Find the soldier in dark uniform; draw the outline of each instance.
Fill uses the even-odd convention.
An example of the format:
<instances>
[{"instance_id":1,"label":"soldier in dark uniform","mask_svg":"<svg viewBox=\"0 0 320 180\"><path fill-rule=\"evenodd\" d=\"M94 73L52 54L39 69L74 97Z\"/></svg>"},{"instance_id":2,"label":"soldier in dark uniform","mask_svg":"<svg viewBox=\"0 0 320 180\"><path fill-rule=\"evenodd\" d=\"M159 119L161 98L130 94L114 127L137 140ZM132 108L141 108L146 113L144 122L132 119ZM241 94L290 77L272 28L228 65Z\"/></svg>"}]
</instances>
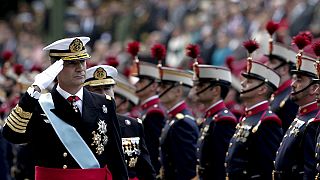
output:
<instances>
[{"instance_id":1,"label":"soldier in dark uniform","mask_svg":"<svg viewBox=\"0 0 320 180\"><path fill-rule=\"evenodd\" d=\"M36 76L33 84L21 98L19 102L9 115L3 128L3 136L10 141L14 143L30 143L36 167L35 174L35 178L40 180L44 179L48 180L53 179L101 179L110 178L110 170L114 179L128 179L121 143L120 130L119 124L116 118L115 107L114 102L110 96L104 96L92 93L83 88L82 85L85 79L86 60L90 58L84 46L91 39L87 37L77 37L64 39L54 42L43 49L49 51L49 55L53 63L50 67ZM39 93L49 86L56 77L58 81L50 93L41 94Z\"/></svg>"},{"instance_id":2,"label":"soldier in dark uniform","mask_svg":"<svg viewBox=\"0 0 320 180\"><path fill-rule=\"evenodd\" d=\"M271 95L270 102L270 106L272 111L277 114L280 119L281 119L282 123L283 132L285 132L288 128L294 119L297 113L298 109L298 105L293 102L290 98L290 95L292 90L291 83L292 83L291 76L291 69L294 67L296 54L294 51L278 43L273 43L272 49L271 53L268 48L263 48L268 50L264 53L270 58L266 65L271 68L280 75L280 84L278 89ZM270 44L264 44L270 48Z\"/></svg>"},{"instance_id":3,"label":"soldier in dark uniform","mask_svg":"<svg viewBox=\"0 0 320 180\"><path fill-rule=\"evenodd\" d=\"M153 64L142 62L135 62L135 66L137 67L137 74L132 74L139 78L138 82L135 84L136 90L136 94L140 100L140 106L141 118L143 122L146 144L150 154L151 161L155 170L157 174L159 174L160 166L160 160L158 159L159 155L159 139L161 135L161 131L164 126L166 117L164 107L160 104L160 100L157 94L158 83L159 77L158 68Z\"/></svg>"},{"instance_id":4,"label":"soldier in dark uniform","mask_svg":"<svg viewBox=\"0 0 320 180\"><path fill-rule=\"evenodd\" d=\"M291 71L294 73L293 78L291 98L295 103L299 105L299 112L287 131L278 150L275 162L275 168L274 175L275 179L313 179L316 174L315 150L317 134L320 123L313 120L319 110L316 100L316 90L320 86L312 80L318 76L314 67L315 61L309 57L304 57L296 62L297 69Z\"/></svg>"},{"instance_id":5,"label":"soldier in dark uniform","mask_svg":"<svg viewBox=\"0 0 320 180\"><path fill-rule=\"evenodd\" d=\"M268 100L273 92L278 86L281 78L271 69L260 63L253 61L248 58L247 67L247 72L241 74L246 78L242 83L241 98L246 107L245 115L241 118L239 123L236 128L236 131L230 142L228 151L226 155L226 161L225 165L227 174L227 179L237 179L241 180L252 179L271 179L271 174L273 169L273 162L282 137L281 120L273 112L269 110L269 105Z\"/></svg>"},{"instance_id":6,"label":"soldier in dark uniform","mask_svg":"<svg viewBox=\"0 0 320 180\"><path fill-rule=\"evenodd\" d=\"M225 154L228 148L229 141L234 133L237 122L236 117L227 109L223 100L226 96L231 82L231 74L229 70L223 67L220 67L208 65L194 65L194 94L193 98L198 102L204 105L205 109L206 109L203 115L204 121L202 125L198 142L198 162L199 164L197 170L200 179L218 179L216 180L225 179L226 174L224 166Z\"/></svg>"},{"instance_id":7,"label":"soldier in dark uniform","mask_svg":"<svg viewBox=\"0 0 320 180\"><path fill-rule=\"evenodd\" d=\"M142 122L140 119L134 119L125 115L117 114L117 118L119 122L121 130L122 136L122 146L124 153L130 180L134 180L138 179L145 180L150 180L155 179L155 172L152 166L150 159L149 153L145 144ZM99 65L90 68L86 70L86 79L84 84L86 88L90 91L95 93L108 95L114 98L114 86L122 85L126 81L118 79L117 76L118 74L116 68L106 65Z\"/></svg>"},{"instance_id":8,"label":"soldier in dark uniform","mask_svg":"<svg viewBox=\"0 0 320 180\"><path fill-rule=\"evenodd\" d=\"M199 133L198 127L184 99L192 86L192 74L193 73L173 68L161 67L159 69L160 76L159 93L161 101L167 109L168 119L162 131L160 142L160 148L161 146L160 154L162 167L161 170L161 179L172 180L189 180L196 177L196 168L197 156L196 158L197 141Z\"/></svg>"}]
</instances>

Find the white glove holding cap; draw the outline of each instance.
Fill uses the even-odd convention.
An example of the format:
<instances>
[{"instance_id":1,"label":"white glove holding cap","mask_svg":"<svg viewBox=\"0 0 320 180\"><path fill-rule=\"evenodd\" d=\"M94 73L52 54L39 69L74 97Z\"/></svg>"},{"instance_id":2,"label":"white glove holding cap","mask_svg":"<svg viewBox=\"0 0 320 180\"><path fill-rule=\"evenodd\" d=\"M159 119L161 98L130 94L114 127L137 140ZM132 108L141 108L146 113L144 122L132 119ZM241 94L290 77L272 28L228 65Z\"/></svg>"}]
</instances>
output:
<instances>
[{"instance_id":1,"label":"white glove holding cap","mask_svg":"<svg viewBox=\"0 0 320 180\"><path fill-rule=\"evenodd\" d=\"M48 67L47 69L35 76L35 80L32 86L37 86L42 90L48 87L53 81L59 73L63 68L63 60L60 59Z\"/></svg>"}]
</instances>

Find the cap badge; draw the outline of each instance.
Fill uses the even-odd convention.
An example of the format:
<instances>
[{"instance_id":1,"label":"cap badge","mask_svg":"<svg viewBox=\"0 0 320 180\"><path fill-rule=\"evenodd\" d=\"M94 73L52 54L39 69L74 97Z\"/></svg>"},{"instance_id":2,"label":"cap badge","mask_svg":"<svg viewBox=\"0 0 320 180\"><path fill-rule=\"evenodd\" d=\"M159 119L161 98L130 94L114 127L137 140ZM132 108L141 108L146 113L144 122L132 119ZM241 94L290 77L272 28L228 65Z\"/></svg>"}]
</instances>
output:
<instances>
[{"instance_id":1,"label":"cap badge","mask_svg":"<svg viewBox=\"0 0 320 180\"><path fill-rule=\"evenodd\" d=\"M99 80L106 79L107 75L107 73L103 68L99 67L100 68L97 68L93 75L94 75L94 78Z\"/></svg>"},{"instance_id":2,"label":"cap badge","mask_svg":"<svg viewBox=\"0 0 320 180\"><path fill-rule=\"evenodd\" d=\"M69 50L72 52L80 52L83 48L83 44L81 40L77 38L75 39L71 42L71 43L69 47Z\"/></svg>"}]
</instances>

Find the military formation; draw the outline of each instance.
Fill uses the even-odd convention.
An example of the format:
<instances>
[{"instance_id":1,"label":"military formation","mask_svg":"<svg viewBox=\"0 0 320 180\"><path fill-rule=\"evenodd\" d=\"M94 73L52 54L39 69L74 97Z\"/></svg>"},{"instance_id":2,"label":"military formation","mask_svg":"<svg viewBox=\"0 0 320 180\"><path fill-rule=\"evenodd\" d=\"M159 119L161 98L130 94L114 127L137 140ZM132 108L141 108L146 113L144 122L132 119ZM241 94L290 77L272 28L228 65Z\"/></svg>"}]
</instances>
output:
<instances>
[{"instance_id":1,"label":"military formation","mask_svg":"<svg viewBox=\"0 0 320 180\"><path fill-rule=\"evenodd\" d=\"M63 179L111 179L150 180L154 179L173 180L199 179L204 180L244 180L248 179L275 180L308 180L320 178L320 111L320 41L313 41L309 32L301 32L292 39L298 50L273 41L271 32L269 42L260 42L249 40L243 43L248 55L240 77L235 77L230 68L199 63L199 46L191 44L186 47L186 54L192 63L192 68L185 70L166 66L164 62L166 50L164 45L156 44L150 48L153 63L142 61L139 57L140 43L136 42L129 43L127 49L132 58L130 78L118 72L117 68L110 65L98 65L88 68L85 63L91 59L85 47L90 38L86 37L77 37L58 40L42 49L49 52L51 64L47 69L35 76L34 81L8 116L2 129L2 134L8 141L18 144L26 143L29 150L30 164L35 167L34 178L38 180ZM267 62L262 62L254 55L258 51L268 58ZM304 52L307 45L313 52ZM52 91L47 91L50 84L54 84Z\"/></svg>"}]
</instances>

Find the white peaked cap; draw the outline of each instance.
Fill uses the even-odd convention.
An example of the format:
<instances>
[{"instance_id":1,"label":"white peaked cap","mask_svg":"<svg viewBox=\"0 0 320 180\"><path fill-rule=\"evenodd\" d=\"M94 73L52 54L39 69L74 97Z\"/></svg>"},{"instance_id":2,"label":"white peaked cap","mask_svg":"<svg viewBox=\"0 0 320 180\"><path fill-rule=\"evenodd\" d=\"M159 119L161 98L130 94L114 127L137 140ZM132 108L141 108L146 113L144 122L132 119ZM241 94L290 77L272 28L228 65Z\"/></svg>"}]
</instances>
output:
<instances>
[{"instance_id":1,"label":"white peaked cap","mask_svg":"<svg viewBox=\"0 0 320 180\"><path fill-rule=\"evenodd\" d=\"M114 80L117 76L118 74L117 69L111 66L107 65L98 65L87 69L86 72L86 79L84 85L93 86L111 85L115 85L115 80Z\"/></svg>"},{"instance_id":2,"label":"white peaked cap","mask_svg":"<svg viewBox=\"0 0 320 180\"><path fill-rule=\"evenodd\" d=\"M82 42L84 46L90 41L90 38L88 37L74 37L72 38L67 38L59 40L56 41L43 48L43 50L68 50L71 43L76 39L80 39Z\"/></svg>"},{"instance_id":3,"label":"white peaked cap","mask_svg":"<svg viewBox=\"0 0 320 180\"><path fill-rule=\"evenodd\" d=\"M182 70L174 68L166 67L161 67L159 71L160 74L159 74L161 81L170 81L177 82L183 85L185 85L191 87L193 86L193 82L192 77L193 79L193 73L190 71Z\"/></svg>"},{"instance_id":4,"label":"white peaked cap","mask_svg":"<svg viewBox=\"0 0 320 180\"><path fill-rule=\"evenodd\" d=\"M67 38L59 40L58 40L47 46L42 49L45 51L49 51L49 56L52 57L57 57L62 59L63 60L85 60L90 58L90 56L86 51L85 46L90 39L89 37L75 37L71 38Z\"/></svg>"},{"instance_id":5,"label":"white peaked cap","mask_svg":"<svg viewBox=\"0 0 320 180\"><path fill-rule=\"evenodd\" d=\"M264 41L260 43L261 48L260 49L264 52L262 53L268 56L276 56L281 58L287 62L287 63L291 63L295 64L296 60L296 52L282 44L275 42L273 42L273 49L271 54L270 55L269 46L270 46L268 41Z\"/></svg>"},{"instance_id":6,"label":"white peaked cap","mask_svg":"<svg viewBox=\"0 0 320 180\"><path fill-rule=\"evenodd\" d=\"M270 85L275 89L276 89L279 87L280 81L280 77L275 71L261 63L256 61L248 60L247 63L247 72L241 74L245 77L250 77L264 81Z\"/></svg>"},{"instance_id":7,"label":"white peaked cap","mask_svg":"<svg viewBox=\"0 0 320 180\"><path fill-rule=\"evenodd\" d=\"M231 77L231 73L229 69L224 67L218 66L208 65L198 64L200 65L196 65L194 69L194 76L193 80L206 79L212 79L216 81L220 81L222 80L226 82L231 83L232 82Z\"/></svg>"},{"instance_id":8,"label":"white peaked cap","mask_svg":"<svg viewBox=\"0 0 320 180\"><path fill-rule=\"evenodd\" d=\"M154 79L160 79L159 72L159 67L158 69L157 65L145 62L141 62L141 61L138 63L134 65L137 66L137 73L133 73L134 76L143 76L148 77Z\"/></svg>"},{"instance_id":9,"label":"white peaked cap","mask_svg":"<svg viewBox=\"0 0 320 180\"><path fill-rule=\"evenodd\" d=\"M124 75L120 74L115 78L116 82L116 86L114 87L114 91L115 93L120 95L126 98L132 102L133 104L137 105L139 101L139 99L135 94L136 89L135 86L132 85Z\"/></svg>"}]
</instances>

